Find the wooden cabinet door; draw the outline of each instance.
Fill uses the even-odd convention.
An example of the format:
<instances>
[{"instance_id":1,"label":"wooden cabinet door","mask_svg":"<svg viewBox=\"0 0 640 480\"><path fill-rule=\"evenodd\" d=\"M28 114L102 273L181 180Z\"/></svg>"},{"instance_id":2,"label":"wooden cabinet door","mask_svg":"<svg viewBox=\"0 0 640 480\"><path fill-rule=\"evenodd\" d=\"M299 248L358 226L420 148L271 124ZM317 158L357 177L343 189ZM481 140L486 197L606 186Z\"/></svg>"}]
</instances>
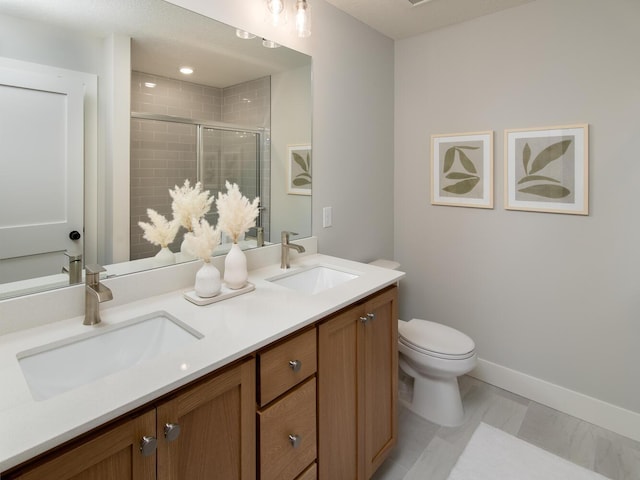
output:
<instances>
[{"instance_id":1,"label":"wooden cabinet door","mask_svg":"<svg viewBox=\"0 0 640 480\"><path fill-rule=\"evenodd\" d=\"M358 374L359 316L360 308L354 308L345 311L327 322L321 324L318 328L318 444L318 473L321 480L355 480L359 478L358 453L360 445L358 433L359 415L361 411L358 407L359 378Z\"/></svg>"},{"instance_id":2,"label":"wooden cabinet door","mask_svg":"<svg viewBox=\"0 0 640 480\"><path fill-rule=\"evenodd\" d=\"M397 438L397 393L398 389L397 318L397 288L386 291L365 304L365 315L372 314L371 319L364 323L362 328L364 339L362 343L364 356L362 373L364 374L364 392L363 405L365 416L363 428L364 432L365 454L364 462L365 478L369 479L381 464L395 445Z\"/></svg>"},{"instance_id":3,"label":"wooden cabinet door","mask_svg":"<svg viewBox=\"0 0 640 480\"><path fill-rule=\"evenodd\" d=\"M370 299L365 303L346 310L318 327L318 427L319 431L318 460L318 477L323 480L368 480L388 455L397 439L397 288L393 287Z\"/></svg>"},{"instance_id":4,"label":"wooden cabinet door","mask_svg":"<svg viewBox=\"0 0 640 480\"><path fill-rule=\"evenodd\" d=\"M255 421L256 412L255 393L255 360L249 360L188 389L174 398L160 405L157 410L158 452L158 480L193 480L198 479L217 480L256 480L256 444ZM164 435L166 425L179 425L180 434L172 440Z\"/></svg>"},{"instance_id":5,"label":"wooden cabinet door","mask_svg":"<svg viewBox=\"0 0 640 480\"><path fill-rule=\"evenodd\" d=\"M130 480L155 480L156 455L143 456L140 450L140 443L143 436L154 436L156 426L155 409L120 425L110 429L89 439L84 443L61 454L49 461L13 478L17 480L103 480L107 479Z\"/></svg>"}]
</instances>

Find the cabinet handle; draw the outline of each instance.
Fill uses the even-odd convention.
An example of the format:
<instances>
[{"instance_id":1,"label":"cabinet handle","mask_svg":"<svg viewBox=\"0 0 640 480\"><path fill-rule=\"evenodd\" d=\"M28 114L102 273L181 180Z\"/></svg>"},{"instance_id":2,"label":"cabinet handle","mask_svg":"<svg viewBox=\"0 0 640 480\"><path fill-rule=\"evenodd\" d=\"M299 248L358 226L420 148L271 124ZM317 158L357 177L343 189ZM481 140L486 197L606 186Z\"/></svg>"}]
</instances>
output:
<instances>
[{"instance_id":1,"label":"cabinet handle","mask_svg":"<svg viewBox=\"0 0 640 480\"><path fill-rule=\"evenodd\" d=\"M374 320L375 318L375 314L373 313L367 313L366 316L363 316L359 317L361 323L365 324L369 322L370 320Z\"/></svg>"},{"instance_id":2,"label":"cabinet handle","mask_svg":"<svg viewBox=\"0 0 640 480\"><path fill-rule=\"evenodd\" d=\"M143 456L149 456L154 454L157 447L157 439L152 436L143 436L140 443L140 450Z\"/></svg>"},{"instance_id":3,"label":"cabinet handle","mask_svg":"<svg viewBox=\"0 0 640 480\"><path fill-rule=\"evenodd\" d=\"M299 360L291 360L290 362L289 360L289 365L293 372L298 372L300 371L302 366L302 362Z\"/></svg>"},{"instance_id":4,"label":"cabinet handle","mask_svg":"<svg viewBox=\"0 0 640 480\"><path fill-rule=\"evenodd\" d=\"M181 430L180 425L176 423L166 423L164 429L164 435L167 441L171 442L175 440L179 437Z\"/></svg>"},{"instance_id":5,"label":"cabinet handle","mask_svg":"<svg viewBox=\"0 0 640 480\"><path fill-rule=\"evenodd\" d=\"M289 440L293 448L297 448L300 446L301 442L302 441L300 436L298 435L291 434L287 437L289 437Z\"/></svg>"}]
</instances>

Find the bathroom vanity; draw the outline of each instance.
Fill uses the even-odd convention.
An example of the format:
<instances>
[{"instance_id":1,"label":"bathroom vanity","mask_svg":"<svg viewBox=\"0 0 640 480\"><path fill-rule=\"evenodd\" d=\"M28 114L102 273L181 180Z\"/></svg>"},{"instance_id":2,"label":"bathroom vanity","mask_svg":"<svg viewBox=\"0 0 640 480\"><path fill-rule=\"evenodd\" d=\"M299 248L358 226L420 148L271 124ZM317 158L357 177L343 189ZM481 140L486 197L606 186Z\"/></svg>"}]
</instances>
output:
<instances>
[{"instance_id":1,"label":"bathroom vanity","mask_svg":"<svg viewBox=\"0 0 640 480\"><path fill-rule=\"evenodd\" d=\"M73 478L162 479L206 478L279 480L352 478L368 480L396 442L397 360L397 282L404 273L317 254L297 256L290 273L297 274L319 267L351 275L347 281L312 294L277 283L283 274L276 264L250 270L250 280L257 288L251 293L203 307L184 300L181 289L102 310L105 328L149 311L165 311L201 334L199 341L39 402L32 399L15 358L20 351L83 331L80 319L74 318L0 336L0 379L11 389L0 405L0 419L7 427L0 443L0 470L2 479L69 479ZM115 299L128 281L137 281L129 276L110 284ZM4 366L12 355L15 365Z\"/></svg>"}]
</instances>

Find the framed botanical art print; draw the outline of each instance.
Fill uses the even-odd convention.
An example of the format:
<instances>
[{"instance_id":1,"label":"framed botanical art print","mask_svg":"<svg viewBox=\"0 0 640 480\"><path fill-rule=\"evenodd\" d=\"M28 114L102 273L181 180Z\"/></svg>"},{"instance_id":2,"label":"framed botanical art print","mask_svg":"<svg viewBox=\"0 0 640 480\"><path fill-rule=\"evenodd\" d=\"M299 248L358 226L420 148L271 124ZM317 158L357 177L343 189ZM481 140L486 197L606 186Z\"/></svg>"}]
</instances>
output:
<instances>
[{"instance_id":1,"label":"framed botanical art print","mask_svg":"<svg viewBox=\"0 0 640 480\"><path fill-rule=\"evenodd\" d=\"M435 205L442 205L487 208L493 208L493 130L485 132L431 135L431 203Z\"/></svg>"},{"instance_id":2,"label":"framed botanical art print","mask_svg":"<svg viewBox=\"0 0 640 480\"><path fill-rule=\"evenodd\" d=\"M515 129L505 130L505 208L513 210L521 210L582 215L588 215L588 124L559 126L529 129Z\"/></svg>"},{"instance_id":3,"label":"framed botanical art print","mask_svg":"<svg viewBox=\"0 0 640 480\"><path fill-rule=\"evenodd\" d=\"M311 195L312 191L311 150L311 145L289 145L287 148L288 153L287 170L287 191L289 194L302 195Z\"/></svg>"}]
</instances>

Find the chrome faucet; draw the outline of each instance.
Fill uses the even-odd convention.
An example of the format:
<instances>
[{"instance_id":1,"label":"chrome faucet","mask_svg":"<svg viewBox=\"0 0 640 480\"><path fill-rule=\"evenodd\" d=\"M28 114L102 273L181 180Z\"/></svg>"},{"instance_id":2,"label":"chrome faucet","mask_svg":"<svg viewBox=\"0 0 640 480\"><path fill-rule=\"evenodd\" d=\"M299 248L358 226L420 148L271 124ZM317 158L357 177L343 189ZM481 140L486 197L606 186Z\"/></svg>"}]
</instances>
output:
<instances>
[{"instance_id":1,"label":"chrome faucet","mask_svg":"<svg viewBox=\"0 0 640 480\"><path fill-rule=\"evenodd\" d=\"M69 277L69 285L77 284L82 282L82 254L76 255L72 255L68 252L65 252L65 254L68 258L68 266L63 266L62 273L68 273Z\"/></svg>"},{"instance_id":2,"label":"chrome faucet","mask_svg":"<svg viewBox=\"0 0 640 480\"><path fill-rule=\"evenodd\" d=\"M296 250L299 254L305 252L305 248L301 245L295 244L290 243L290 235L298 235L297 233L286 231L281 231L281 269L286 269L290 268L289 254L289 250L292 249Z\"/></svg>"},{"instance_id":3,"label":"chrome faucet","mask_svg":"<svg viewBox=\"0 0 640 480\"><path fill-rule=\"evenodd\" d=\"M95 325L101 322L99 308L99 304L113 299L113 295L111 290L100 282L99 276L101 272L107 271L103 266L92 264L85 267L86 272L85 277L86 281L85 290L85 317L83 323L85 325Z\"/></svg>"}]
</instances>

